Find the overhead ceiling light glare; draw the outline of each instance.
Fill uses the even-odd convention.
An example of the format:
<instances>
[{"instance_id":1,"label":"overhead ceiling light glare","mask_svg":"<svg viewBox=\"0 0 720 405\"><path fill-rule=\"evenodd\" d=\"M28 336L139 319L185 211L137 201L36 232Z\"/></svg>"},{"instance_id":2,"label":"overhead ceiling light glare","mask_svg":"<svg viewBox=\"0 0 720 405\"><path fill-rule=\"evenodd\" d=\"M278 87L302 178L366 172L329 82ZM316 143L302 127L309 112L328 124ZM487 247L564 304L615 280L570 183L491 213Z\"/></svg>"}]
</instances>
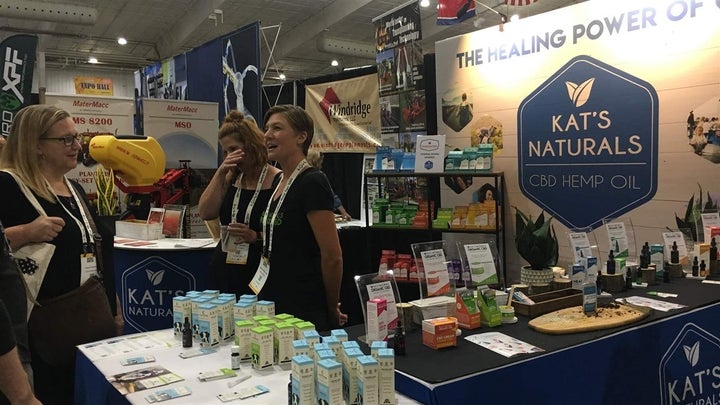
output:
<instances>
[{"instance_id":1,"label":"overhead ceiling light glare","mask_svg":"<svg viewBox=\"0 0 720 405\"><path fill-rule=\"evenodd\" d=\"M280 73L279 75L279 79L282 81L285 81L286 79L286 75L284 73Z\"/></svg>"},{"instance_id":2,"label":"overhead ceiling light glare","mask_svg":"<svg viewBox=\"0 0 720 405\"><path fill-rule=\"evenodd\" d=\"M117 41L119 45L126 45L128 41L127 40L126 38L122 37L118 37Z\"/></svg>"},{"instance_id":3,"label":"overhead ceiling light glare","mask_svg":"<svg viewBox=\"0 0 720 405\"><path fill-rule=\"evenodd\" d=\"M331 66L336 67L340 64L339 63L337 59L333 59L331 62Z\"/></svg>"},{"instance_id":4,"label":"overhead ceiling light glare","mask_svg":"<svg viewBox=\"0 0 720 405\"><path fill-rule=\"evenodd\" d=\"M510 22L515 22L519 21L520 17L518 14L513 14L510 18Z\"/></svg>"},{"instance_id":5,"label":"overhead ceiling light glare","mask_svg":"<svg viewBox=\"0 0 720 405\"><path fill-rule=\"evenodd\" d=\"M421 0L420 2L420 6L423 7L429 7L430 3L430 1L428 0Z\"/></svg>"},{"instance_id":6,"label":"overhead ceiling light glare","mask_svg":"<svg viewBox=\"0 0 720 405\"><path fill-rule=\"evenodd\" d=\"M88 62L88 63L93 64L97 64L98 62L97 58L93 57L89 57Z\"/></svg>"}]
</instances>

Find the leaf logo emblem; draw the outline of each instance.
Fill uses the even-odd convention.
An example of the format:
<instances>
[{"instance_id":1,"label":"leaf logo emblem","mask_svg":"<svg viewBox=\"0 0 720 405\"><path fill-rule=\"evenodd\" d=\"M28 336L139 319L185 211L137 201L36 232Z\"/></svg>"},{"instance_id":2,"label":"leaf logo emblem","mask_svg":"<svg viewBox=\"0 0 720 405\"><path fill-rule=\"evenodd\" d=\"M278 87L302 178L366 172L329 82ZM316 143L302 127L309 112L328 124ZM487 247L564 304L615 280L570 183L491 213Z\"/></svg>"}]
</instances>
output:
<instances>
[{"instance_id":1,"label":"leaf logo emblem","mask_svg":"<svg viewBox=\"0 0 720 405\"><path fill-rule=\"evenodd\" d=\"M695 366L699 360L699 341L692 346L693 347L683 346L686 358L691 365L691 366Z\"/></svg>"},{"instance_id":2,"label":"leaf logo emblem","mask_svg":"<svg viewBox=\"0 0 720 405\"><path fill-rule=\"evenodd\" d=\"M589 98L595 78L590 78L584 82L579 85L568 81L566 81L566 85L569 97L572 101L576 107L580 107L586 103Z\"/></svg>"},{"instance_id":3,"label":"leaf logo emblem","mask_svg":"<svg viewBox=\"0 0 720 405\"><path fill-rule=\"evenodd\" d=\"M162 270L155 272L154 272L148 269L146 269L146 273L148 277L148 278L152 283L154 286L159 285L162 281L165 271L166 270Z\"/></svg>"}]
</instances>

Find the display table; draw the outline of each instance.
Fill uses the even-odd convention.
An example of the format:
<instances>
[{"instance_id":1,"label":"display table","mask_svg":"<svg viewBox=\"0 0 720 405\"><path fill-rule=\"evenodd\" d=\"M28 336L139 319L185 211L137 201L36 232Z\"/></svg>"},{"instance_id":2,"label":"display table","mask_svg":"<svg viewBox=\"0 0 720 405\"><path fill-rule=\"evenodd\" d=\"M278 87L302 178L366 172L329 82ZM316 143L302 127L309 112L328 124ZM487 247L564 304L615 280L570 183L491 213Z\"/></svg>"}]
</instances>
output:
<instances>
[{"instance_id":1,"label":"display table","mask_svg":"<svg viewBox=\"0 0 720 405\"><path fill-rule=\"evenodd\" d=\"M222 404L216 395L231 390L227 386L229 379L201 382L196 377L200 371L212 370L230 366L230 344L223 344L216 353L184 360L177 355L184 350L172 335L170 329L148 333L122 336L122 339L138 340L135 342L117 344L118 348L112 348L112 338L95 345L82 345L77 355L76 370L76 404L98 405L103 404L147 404L145 397L151 393L161 389L183 386L188 386L192 391L192 395L174 399L167 404ZM276 366L271 370L256 371L252 369L248 362L241 365L241 372L251 374L251 378L237 385L232 389L240 389L260 384L270 389L269 393L257 397L234 401L233 403L252 404L287 404L287 389L290 371L289 366ZM152 366L161 366L183 377L184 381L132 393L123 396L107 381L107 377ZM119 363L122 359L138 355L151 355L157 358L155 362L138 365L124 366ZM119 346L138 348L130 354L111 353L111 350L121 350ZM398 405L416 404L416 402L398 393ZM158 341L166 346L159 348L142 349L143 344L158 346ZM150 336L151 339L143 340L143 336ZM103 354L108 356L102 358L97 358Z\"/></svg>"},{"instance_id":2,"label":"display table","mask_svg":"<svg viewBox=\"0 0 720 405\"><path fill-rule=\"evenodd\" d=\"M163 329L172 324L172 296L181 295L190 290L202 290L206 289L207 270L213 250L217 244L211 239L164 239L149 241L132 241L116 237L114 252L115 282L117 293L121 301L122 311L125 321L124 333L131 333Z\"/></svg>"},{"instance_id":3,"label":"display table","mask_svg":"<svg viewBox=\"0 0 720 405\"><path fill-rule=\"evenodd\" d=\"M407 355L396 358L396 389L406 395L425 404L450 404L488 402L546 404L574 403L593 404L705 404L720 403L720 289L720 285L703 284L698 280L674 279L670 283L614 294L619 297L639 296L686 305L683 309L664 312L654 310L650 316L639 322L625 327L567 335L546 335L528 329L528 318L520 317L518 324L464 331L457 347L436 351L422 345L419 330L406 337ZM465 340L464 336L492 331L503 333L542 348L545 352L508 358ZM648 290L678 294L678 298L662 298L645 294Z\"/></svg>"}]
</instances>

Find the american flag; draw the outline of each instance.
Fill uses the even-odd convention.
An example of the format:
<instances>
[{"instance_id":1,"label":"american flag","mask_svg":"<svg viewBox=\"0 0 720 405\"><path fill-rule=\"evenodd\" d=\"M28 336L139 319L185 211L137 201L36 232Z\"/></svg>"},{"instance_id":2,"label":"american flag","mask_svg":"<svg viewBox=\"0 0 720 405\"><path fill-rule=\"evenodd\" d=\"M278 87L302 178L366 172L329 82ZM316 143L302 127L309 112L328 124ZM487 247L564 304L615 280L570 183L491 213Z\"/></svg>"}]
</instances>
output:
<instances>
[{"instance_id":1,"label":"american flag","mask_svg":"<svg viewBox=\"0 0 720 405\"><path fill-rule=\"evenodd\" d=\"M508 5L514 6L517 5L529 5L529 4L537 2L539 0L505 0L505 4Z\"/></svg>"}]
</instances>

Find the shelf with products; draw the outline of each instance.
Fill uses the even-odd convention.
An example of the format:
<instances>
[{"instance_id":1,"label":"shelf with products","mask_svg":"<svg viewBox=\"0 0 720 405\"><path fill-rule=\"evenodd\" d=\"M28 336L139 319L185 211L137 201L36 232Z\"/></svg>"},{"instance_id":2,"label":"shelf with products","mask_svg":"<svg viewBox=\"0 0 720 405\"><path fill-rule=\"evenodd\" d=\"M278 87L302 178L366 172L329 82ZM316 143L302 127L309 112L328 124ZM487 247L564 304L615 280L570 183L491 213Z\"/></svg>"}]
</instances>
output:
<instances>
[{"instance_id":1,"label":"shelf with products","mask_svg":"<svg viewBox=\"0 0 720 405\"><path fill-rule=\"evenodd\" d=\"M366 224L369 230L368 250L371 266L379 266L382 250L393 249L399 254L408 254L412 243L443 239L480 237L485 242L492 242L497 249L499 271L504 283L505 275L504 211L505 180L503 172L459 171L436 173L394 172L373 171L365 174L364 185ZM474 192L469 191L473 180L486 178L487 183ZM456 192L451 198L442 198L441 193L451 193ZM443 207L440 203L449 204L453 207ZM448 187L441 192L441 184ZM463 187L458 191L457 185Z\"/></svg>"}]
</instances>

